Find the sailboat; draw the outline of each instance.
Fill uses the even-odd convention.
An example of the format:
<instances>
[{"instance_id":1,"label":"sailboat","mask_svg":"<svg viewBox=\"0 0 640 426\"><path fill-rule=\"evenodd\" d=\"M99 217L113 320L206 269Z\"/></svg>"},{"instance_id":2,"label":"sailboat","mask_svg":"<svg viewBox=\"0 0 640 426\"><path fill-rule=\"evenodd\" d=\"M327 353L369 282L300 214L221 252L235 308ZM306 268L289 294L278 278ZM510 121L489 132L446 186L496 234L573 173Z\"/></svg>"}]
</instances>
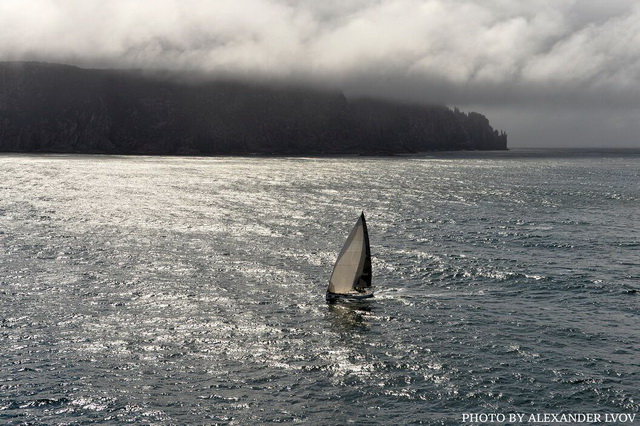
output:
<instances>
[{"instance_id":1,"label":"sailboat","mask_svg":"<svg viewBox=\"0 0 640 426\"><path fill-rule=\"evenodd\" d=\"M369 238L364 214L362 212L355 225L351 231L337 259L332 272L326 294L326 301L331 302L341 299L359 300L373 297L373 289L371 285L372 275L372 271Z\"/></svg>"}]
</instances>

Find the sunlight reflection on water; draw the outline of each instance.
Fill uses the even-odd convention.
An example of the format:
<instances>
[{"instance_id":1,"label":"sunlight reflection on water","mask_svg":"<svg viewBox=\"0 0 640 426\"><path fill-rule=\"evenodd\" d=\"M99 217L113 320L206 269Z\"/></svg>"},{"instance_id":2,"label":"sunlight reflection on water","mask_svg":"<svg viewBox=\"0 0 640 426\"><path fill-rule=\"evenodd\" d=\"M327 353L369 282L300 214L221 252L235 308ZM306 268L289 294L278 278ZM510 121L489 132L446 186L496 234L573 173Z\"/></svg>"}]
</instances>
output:
<instances>
[{"instance_id":1,"label":"sunlight reflection on water","mask_svg":"<svg viewBox=\"0 0 640 426\"><path fill-rule=\"evenodd\" d=\"M4 343L0 376L0 419L11 423L28 422L256 423L284 421L380 423L415 422L458 425L462 411L557 411L573 406L592 412L638 412L637 311L639 231L636 226L640 168L636 158L444 158L197 158L0 155L1 330ZM323 298L330 269L354 219L364 209L370 225L376 299L361 305L325 305Z\"/></svg>"}]
</instances>

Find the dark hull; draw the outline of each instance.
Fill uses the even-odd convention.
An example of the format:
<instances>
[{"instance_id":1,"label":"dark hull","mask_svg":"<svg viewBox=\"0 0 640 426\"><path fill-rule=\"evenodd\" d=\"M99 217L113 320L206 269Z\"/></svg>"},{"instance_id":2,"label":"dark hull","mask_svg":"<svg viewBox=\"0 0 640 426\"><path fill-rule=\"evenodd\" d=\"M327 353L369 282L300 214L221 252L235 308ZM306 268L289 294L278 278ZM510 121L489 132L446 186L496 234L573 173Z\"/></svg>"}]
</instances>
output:
<instances>
[{"instance_id":1,"label":"dark hull","mask_svg":"<svg viewBox=\"0 0 640 426\"><path fill-rule=\"evenodd\" d=\"M325 297L327 302L335 302L340 300L344 300L349 301L347 300L355 301L372 298L374 295L372 290L371 292L361 293L356 293L342 294L327 292Z\"/></svg>"}]
</instances>

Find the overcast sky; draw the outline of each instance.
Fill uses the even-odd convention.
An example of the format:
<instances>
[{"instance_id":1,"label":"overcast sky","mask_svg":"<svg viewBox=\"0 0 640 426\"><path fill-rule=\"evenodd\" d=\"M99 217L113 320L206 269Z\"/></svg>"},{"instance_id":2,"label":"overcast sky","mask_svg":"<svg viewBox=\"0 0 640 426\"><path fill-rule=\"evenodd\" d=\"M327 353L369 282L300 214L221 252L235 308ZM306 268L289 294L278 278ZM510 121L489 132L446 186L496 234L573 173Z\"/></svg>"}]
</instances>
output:
<instances>
[{"instance_id":1,"label":"overcast sky","mask_svg":"<svg viewBox=\"0 0 640 426\"><path fill-rule=\"evenodd\" d=\"M312 82L342 89L349 95L371 95L423 103L440 103L486 114L494 127L508 132L510 147L537 146L583 146L640 147L640 2L631 0L146 0L0 0L0 60L36 60L96 67L166 68L204 71L208 73Z\"/></svg>"}]
</instances>

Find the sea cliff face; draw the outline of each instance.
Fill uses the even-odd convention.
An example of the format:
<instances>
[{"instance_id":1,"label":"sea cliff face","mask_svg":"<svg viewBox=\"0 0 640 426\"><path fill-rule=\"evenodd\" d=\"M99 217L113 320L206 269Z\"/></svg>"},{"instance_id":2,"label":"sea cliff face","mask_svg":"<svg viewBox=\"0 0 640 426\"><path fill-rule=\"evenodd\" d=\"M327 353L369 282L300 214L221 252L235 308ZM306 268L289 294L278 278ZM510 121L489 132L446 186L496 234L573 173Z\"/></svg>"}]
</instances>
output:
<instances>
[{"instance_id":1,"label":"sea cliff face","mask_svg":"<svg viewBox=\"0 0 640 426\"><path fill-rule=\"evenodd\" d=\"M494 130L484 116L474 112L467 114L441 106L404 105L378 100L348 100L342 93L298 87L277 87L226 81L207 81L189 82L134 71L92 70L57 64L10 62L0 64L0 152L39 152L135 154L383 154L406 153L434 150L502 150L507 148L507 135Z\"/></svg>"}]
</instances>

